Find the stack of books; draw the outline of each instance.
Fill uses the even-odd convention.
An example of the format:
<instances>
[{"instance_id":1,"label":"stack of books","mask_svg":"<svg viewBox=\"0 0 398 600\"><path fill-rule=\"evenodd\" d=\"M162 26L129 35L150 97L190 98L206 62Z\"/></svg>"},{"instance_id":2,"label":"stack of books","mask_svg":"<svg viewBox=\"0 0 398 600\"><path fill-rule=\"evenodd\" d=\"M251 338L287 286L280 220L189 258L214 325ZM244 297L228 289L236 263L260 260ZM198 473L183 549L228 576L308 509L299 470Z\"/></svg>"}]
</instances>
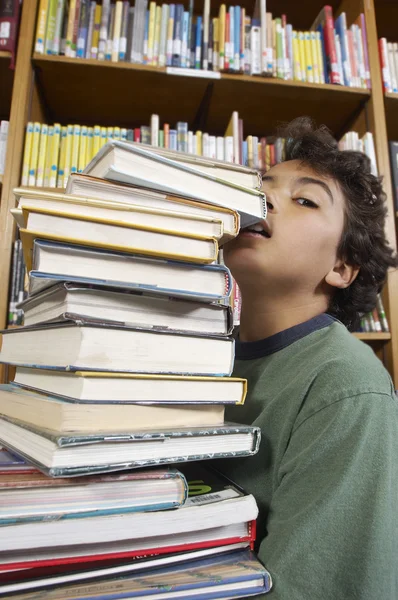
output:
<instances>
[{"instance_id":1,"label":"stack of books","mask_svg":"<svg viewBox=\"0 0 398 600\"><path fill-rule=\"evenodd\" d=\"M0 595L46 590L46 597L57 597L61 585L63 598L80 598L83 592L91 597L116 598L155 594L156 598L177 598L193 589L207 598L247 597L268 591L271 577L251 552L258 510L254 498L201 462L207 459L249 456L258 451L260 436L259 428L223 422L225 405L244 403L247 382L231 377L234 355L228 299L232 281L227 269L217 263L218 245L237 234L240 222L246 226L266 217L265 201L253 170L161 152L157 153L134 144L114 142L104 147L87 168L87 174L75 175L70 195L18 189L18 207L13 213L18 223L29 277L29 297L23 304L25 327L3 331L0 361L17 367L13 383L0 386L0 443L6 448L0 468L0 568L4 575Z\"/></svg>"}]
</instances>

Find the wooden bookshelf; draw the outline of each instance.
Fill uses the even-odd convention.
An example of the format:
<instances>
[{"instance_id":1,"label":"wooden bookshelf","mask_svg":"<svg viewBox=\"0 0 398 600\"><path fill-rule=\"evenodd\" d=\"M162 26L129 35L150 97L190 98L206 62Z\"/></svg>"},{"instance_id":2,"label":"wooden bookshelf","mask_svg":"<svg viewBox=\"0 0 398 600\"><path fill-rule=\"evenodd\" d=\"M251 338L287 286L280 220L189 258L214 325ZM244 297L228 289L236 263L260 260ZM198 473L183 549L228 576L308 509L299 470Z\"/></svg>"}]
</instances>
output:
<instances>
[{"instance_id":1,"label":"wooden bookshelf","mask_svg":"<svg viewBox=\"0 0 398 600\"><path fill-rule=\"evenodd\" d=\"M319 122L323 122L339 137L348 130L370 97L370 91L331 85L312 84L268 78L222 73L218 79L168 74L167 69L130 63L116 63L87 59L74 59L62 56L45 56L35 54L32 60L39 92L45 100L48 119L53 121L52 114L63 124L74 122L93 125L97 124L110 125L115 124L115 115L120 126L135 127L147 122L151 113L159 113L164 121L174 124L178 121L190 122L192 130L203 129L217 135L223 135L233 110L237 110L244 121L246 131L257 135L266 135L273 132L275 123L292 119L307 113Z\"/></svg>"},{"instance_id":2,"label":"wooden bookshelf","mask_svg":"<svg viewBox=\"0 0 398 600\"><path fill-rule=\"evenodd\" d=\"M31 121L109 125L132 127L149 123L151 113L159 114L162 121L174 124L179 120L188 121L191 130L201 129L216 135L224 133L232 111L237 110L244 121L245 134L269 135L278 123L305 114L328 126L337 137L354 128L362 135L368 130L374 134L379 171L384 177L389 213L387 232L391 244L396 247L395 213L393 204L388 151L388 142L398 125L398 97L383 97L377 40L381 35L394 36L385 33L386 26L396 29L395 4L385 0L331 0L335 16L345 10L350 23L363 11L366 16L372 90L355 89L338 86L301 83L276 79L222 73L218 79L169 74L166 69L127 63L116 63L32 54L39 0L30 0L23 3L17 59L11 101L9 142L0 208L0 328L5 326L8 307L8 291L12 242L14 238L14 223L9 211L16 204L11 190L19 185L26 123ZM398 272L390 274L383 298L392 333L354 334L370 345L384 361L398 387ZM267 9L277 15L285 13L297 29L308 29L325 2L321 0L306 0L304 4L291 0L267 0ZM245 0L240 3L252 13L255 0ZM0 55L0 78L9 59ZM202 13L203 1L195 2L195 12ZM217 11L221 0L212 0L212 10Z\"/></svg>"},{"instance_id":3,"label":"wooden bookshelf","mask_svg":"<svg viewBox=\"0 0 398 600\"><path fill-rule=\"evenodd\" d=\"M386 332L381 332L377 333L373 332L359 332L353 334L354 336L363 341L370 342L378 342L391 339L391 334Z\"/></svg>"}]
</instances>

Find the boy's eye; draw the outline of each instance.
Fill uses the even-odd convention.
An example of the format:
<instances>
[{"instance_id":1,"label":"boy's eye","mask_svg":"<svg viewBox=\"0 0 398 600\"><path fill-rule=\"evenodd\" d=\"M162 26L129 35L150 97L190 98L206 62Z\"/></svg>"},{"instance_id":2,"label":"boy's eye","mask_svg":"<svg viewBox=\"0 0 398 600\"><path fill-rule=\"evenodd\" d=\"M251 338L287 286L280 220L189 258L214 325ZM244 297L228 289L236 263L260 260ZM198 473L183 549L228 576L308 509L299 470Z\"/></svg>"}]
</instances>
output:
<instances>
[{"instance_id":1,"label":"boy's eye","mask_svg":"<svg viewBox=\"0 0 398 600\"><path fill-rule=\"evenodd\" d=\"M318 208L318 205L314 202L308 199L300 197L301 198L296 198L295 201L302 206L304 206L310 208Z\"/></svg>"}]
</instances>

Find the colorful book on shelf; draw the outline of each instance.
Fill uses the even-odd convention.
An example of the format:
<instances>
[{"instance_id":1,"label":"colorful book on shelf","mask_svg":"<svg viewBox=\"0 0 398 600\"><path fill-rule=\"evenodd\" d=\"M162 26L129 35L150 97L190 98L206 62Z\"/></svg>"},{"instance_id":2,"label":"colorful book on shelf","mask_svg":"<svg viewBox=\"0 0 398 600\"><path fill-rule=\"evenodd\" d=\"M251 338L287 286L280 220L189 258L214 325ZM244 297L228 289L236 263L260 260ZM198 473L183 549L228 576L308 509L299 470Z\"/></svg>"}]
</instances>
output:
<instances>
[{"instance_id":1,"label":"colorful book on shelf","mask_svg":"<svg viewBox=\"0 0 398 600\"><path fill-rule=\"evenodd\" d=\"M0 358L0 362L21 366L78 371L83 370L96 370L103 371L195 375L208 375L227 376L231 374L234 357L234 340L225 337L195 336L171 332L121 326L103 322L93 322L79 320L54 324L35 326L2 331Z\"/></svg>"},{"instance_id":2,"label":"colorful book on shelf","mask_svg":"<svg viewBox=\"0 0 398 600\"><path fill-rule=\"evenodd\" d=\"M183 505L188 495L188 485L183 474L176 469L139 470L127 473L116 473L109 475L98 475L73 478L52 478L38 471L30 473L12 473L0 476L0 526L6 525L64 519L82 519L113 514L117 515L133 512L146 512L172 509Z\"/></svg>"},{"instance_id":3,"label":"colorful book on shelf","mask_svg":"<svg viewBox=\"0 0 398 600\"><path fill-rule=\"evenodd\" d=\"M199 265L151 258L130 254L97 249L96 248L65 244L36 239L33 243L32 269L29 276L29 294L33 295L61 281L113 287L207 302L228 299L232 286L230 272L226 267L218 264L208 265Z\"/></svg>"},{"instance_id":4,"label":"colorful book on shelf","mask_svg":"<svg viewBox=\"0 0 398 600\"><path fill-rule=\"evenodd\" d=\"M87 174L118 182L156 189L167 193L183 195L200 201L218 205L238 211L241 217L242 227L266 218L267 208L264 194L258 190L244 187L222 178L206 173L198 168L182 163L136 144L117 141L108 143L83 171Z\"/></svg>"},{"instance_id":5,"label":"colorful book on shelf","mask_svg":"<svg viewBox=\"0 0 398 600\"><path fill-rule=\"evenodd\" d=\"M35 239L43 239L118 251L125 251L142 255L202 264L210 264L216 260L218 252L218 244L216 239L197 236L192 237L179 233L175 233L153 227L143 227L109 219L99 218L88 218L78 214L67 216L56 212L43 209L25 209L25 228L19 230L23 246L26 267L29 272L32 267L33 244Z\"/></svg>"},{"instance_id":6,"label":"colorful book on shelf","mask_svg":"<svg viewBox=\"0 0 398 600\"><path fill-rule=\"evenodd\" d=\"M131 423L132 430L151 430L154 423L160 423L166 428L220 426L224 421L224 405L199 405L187 403L178 405L150 406L143 406L138 404L108 403L104 401L88 403L70 402L65 397L52 395L25 389L9 384L0 384L0 415L23 421L34 426L42 427L61 434L66 432L83 433L95 433L107 431L118 432L124 432L126 428L126 423Z\"/></svg>"},{"instance_id":7,"label":"colorful book on shelf","mask_svg":"<svg viewBox=\"0 0 398 600\"><path fill-rule=\"evenodd\" d=\"M106 402L110 404L120 402L128 404L157 405L200 404L233 404L240 405L244 403L247 391L247 381L243 379L230 377L205 377L125 373L97 372L73 372L17 367L13 384L27 390L42 392L60 397L69 402L92 403Z\"/></svg>"},{"instance_id":8,"label":"colorful book on shelf","mask_svg":"<svg viewBox=\"0 0 398 600\"><path fill-rule=\"evenodd\" d=\"M18 199L18 208L11 211L19 226L25 228L25 222L23 211L37 210L48 211L55 214L73 217L77 214L92 220L97 218L113 222L122 222L140 227L153 229L156 224L156 229L191 236L212 237L219 240L223 237L223 225L221 220L215 217L195 215L176 211L177 205L166 205L164 209L147 207L138 205L122 204L113 200L102 200L44 191L16 189L14 193Z\"/></svg>"},{"instance_id":9,"label":"colorful book on shelf","mask_svg":"<svg viewBox=\"0 0 398 600\"><path fill-rule=\"evenodd\" d=\"M169 210L181 213L200 216L213 219L221 220L223 224L223 235L221 243L236 236L239 229L239 216L237 212L226 208L191 200L183 197L162 193L158 190L152 190L123 185L82 174L74 174L69 177L66 189L66 194L75 197L74 202L81 203L80 198L87 198L105 201L146 207L156 210ZM25 196L20 188L13 191L19 199Z\"/></svg>"},{"instance_id":10,"label":"colorful book on shelf","mask_svg":"<svg viewBox=\"0 0 398 600\"><path fill-rule=\"evenodd\" d=\"M115 289L81 284L61 283L19 303L18 308L23 310L25 326L51 322L60 322L72 319L82 319L100 321L139 327L208 335L229 335L232 331L232 317L229 307L213 304L184 301L170 297L142 294L142 292L123 291Z\"/></svg>"},{"instance_id":11,"label":"colorful book on shelf","mask_svg":"<svg viewBox=\"0 0 398 600\"><path fill-rule=\"evenodd\" d=\"M137 431L77 434L73 432L62 434L4 416L0 417L0 442L12 451L16 452L50 476L58 477L110 472L167 464L221 458L250 456L257 453L260 441L260 429L256 427L227 423L209 428L201 427L157 429Z\"/></svg>"}]
</instances>

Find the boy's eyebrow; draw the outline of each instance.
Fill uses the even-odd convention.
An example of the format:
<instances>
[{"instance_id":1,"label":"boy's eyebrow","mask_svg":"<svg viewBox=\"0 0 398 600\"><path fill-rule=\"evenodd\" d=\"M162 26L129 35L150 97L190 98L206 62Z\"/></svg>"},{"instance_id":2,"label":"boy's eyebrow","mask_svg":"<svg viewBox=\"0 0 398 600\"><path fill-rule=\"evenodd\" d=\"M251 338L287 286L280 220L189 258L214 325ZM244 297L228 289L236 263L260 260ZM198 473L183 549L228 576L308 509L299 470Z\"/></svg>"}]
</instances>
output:
<instances>
[{"instance_id":1,"label":"boy's eyebrow","mask_svg":"<svg viewBox=\"0 0 398 600\"><path fill-rule=\"evenodd\" d=\"M304 185L307 184L313 184L322 187L329 197L333 205L334 199L331 191L328 185L323 181L319 179L307 176L297 178L296 183Z\"/></svg>"}]
</instances>

